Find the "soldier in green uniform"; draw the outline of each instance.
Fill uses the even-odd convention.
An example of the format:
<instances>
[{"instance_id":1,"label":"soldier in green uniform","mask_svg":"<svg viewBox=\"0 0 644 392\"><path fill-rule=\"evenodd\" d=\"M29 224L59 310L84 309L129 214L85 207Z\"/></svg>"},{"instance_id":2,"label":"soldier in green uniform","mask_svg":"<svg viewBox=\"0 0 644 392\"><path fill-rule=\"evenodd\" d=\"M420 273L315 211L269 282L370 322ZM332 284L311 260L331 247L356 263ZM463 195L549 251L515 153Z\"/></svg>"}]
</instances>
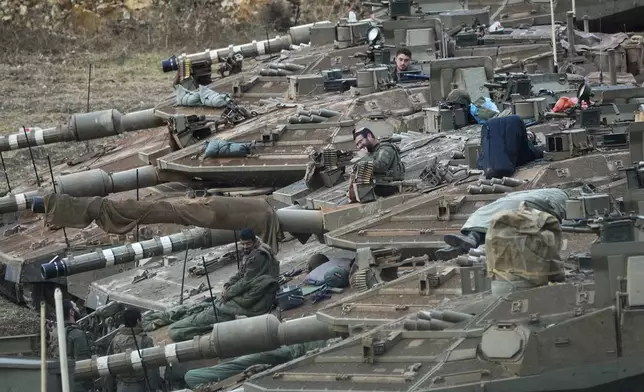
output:
<instances>
[{"instance_id":1,"label":"soldier in green uniform","mask_svg":"<svg viewBox=\"0 0 644 392\"><path fill-rule=\"evenodd\" d=\"M398 186L387 185L387 182L398 181L404 180L405 174L405 167L401 159L399 147L392 143L378 140L369 128L363 127L353 131L353 138L357 148L366 153L365 159L373 161L373 173L376 184L374 190L375 196L386 197L398 193Z\"/></svg>"},{"instance_id":2,"label":"soldier in green uniform","mask_svg":"<svg viewBox=\"0 0 644 392\"><path fill-rule=\"evenodd\" d=\"M265 314L270 311L275 301L276 294L279 290L279 281L280 267L272 249L261 241L251 228L245 228L240 233L240 242L244 255L239 271L224 285L224 289L214 301L215 309L210 298L206 298L203 302L187 307L183 305L162 313L158 313L153 317L166 319L171 322L168 331L168 335L175 343L191 339L195 336L209 333L213 324L232 320L241 315L249 317ZM151 317L148 322L154 322Z\"/></svg>"},{"instance_id":3,"label":"soldier in green uniform","mask_svg":"<svg viewBox=\"0 0 644 392\"><path fill-rule=\"evenodd\" d=\"M128 350L137 351L137 345L140 350L154 346L153 340L142 331L141 324L142 315L138 309L128 308L123 313L124 322L110 344L108 350L108 354L124 353ZM114 376L116 383L116 392L154 392L161 389L161 382L159 368L154 366L150 366L145 368L145 372L133 372ZM145 365L145 356L142 361Z\"/></svg>"},{"instance_id":4,"label":"soldier in green uniform","mask_svg":"<svg viewBox=\"0 0 644 392\"><path fill-rule=\"evenodd\" d=\"M224 289L221 295L223 302L227 302L233 300L246 292L250 288L249 283L260 275L267 275L278 281L280 272L279 263L276 259L273 251L268 245L263 243L256 235L252 229L247 228L240 231L240 244L244 254L241 266L237 274L230 278L228 282L224 284Z\"/></svg>"},{"instance_id":5,"label":"soldier in green uniform","mask_svg":"<svg viewBox=\"0 0 644 392\"><path fill-rule=\"evenodd\" d=\"M77 322L81 317L79 310L76 304L69 300L63 301L63 313L66 318L65 323L67 347L67 354L68 360L74 362L91 358L92 354L89 343L83 330L78 326ZM74 392L84 392L91 391L94 385L92 381L79 381L74 383Z\"/></svg>"}]
</instances>

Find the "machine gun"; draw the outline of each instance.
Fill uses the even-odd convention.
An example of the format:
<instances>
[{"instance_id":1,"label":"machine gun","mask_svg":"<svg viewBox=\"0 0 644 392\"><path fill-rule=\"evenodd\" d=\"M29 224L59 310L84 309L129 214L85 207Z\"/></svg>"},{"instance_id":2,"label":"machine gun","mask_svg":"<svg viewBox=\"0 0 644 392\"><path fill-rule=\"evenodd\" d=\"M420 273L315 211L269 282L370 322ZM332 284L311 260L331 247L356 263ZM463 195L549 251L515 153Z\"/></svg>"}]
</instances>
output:
<instances>
[{"instance_id":1,"label":"machine gun","mask_svg":"<svg viewBox=\"0 0 644 392\"><path fill-rule=\"evenodd\" d=\"M190 115L178 114L167 118L168 129L170 133L172 146L175 151L197 143L210 137L213 133L212 126L215 126L215 132L219 131L220 127L233 126L258 115L255 111L249 111L242 106L238 105L233 100L228 100L223 113L219 116L195 115Z\"/></svg>"},{"instance_id":2,"label":"machine gun","mask_svg":"<svg viewBox=\"0 0 644 392\"><path fill-rule=\"evenodd\" d=\"M327 91L336 91L341 92L348 91L352 87L357 87L357 77L345 77L344 73L342 69L330 69L328 70L324 70L322 71L324 90Z\"/></svg>"},{"instance_id":3,"label":"machine gun","mask_svg":"<svg viewBox=\"0 0 644 392\"><path fill-rule=\"evenodd\" d=\"M215 125L216 126L220 125L231 126L231 127L244 121L250 118L257 116L257 112L253 111L248 111L244 106L238 105L232 100L228 100L225 107L224 112L221 114L220 119Z\"/></svg>"},{"instance_id":4,"label":"machine gun","mask_svg":"<svg viewBox=\"0 0 644 392\"><path fill-rule=\"evenodd\" d=\"M305 181L308 187L312 189L319 188L323 186L328 187L332 187L343 181L346 168L350 164L353 157L353 152L349 151L344 151L331 148L327 148L319 152L312 153L312 161L305 177Z\"/></svg>"}]
</instances>

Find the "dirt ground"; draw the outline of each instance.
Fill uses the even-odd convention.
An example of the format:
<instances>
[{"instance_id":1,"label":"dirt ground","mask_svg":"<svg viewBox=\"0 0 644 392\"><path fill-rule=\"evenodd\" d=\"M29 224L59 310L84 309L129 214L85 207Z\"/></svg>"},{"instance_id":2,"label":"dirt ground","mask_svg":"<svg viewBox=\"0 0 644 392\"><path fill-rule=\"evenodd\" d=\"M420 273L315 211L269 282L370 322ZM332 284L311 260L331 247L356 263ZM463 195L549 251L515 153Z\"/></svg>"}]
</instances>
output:
<instances>
[{"instance_id":1,"label":"dirt ground","mask_svg":"<svg viewBox=\"0 0 644 392\"><path fill-rule=\"evenodd\" d=\"M47 57L36 55L0 59L0 72L3 76L3 81L0 85L0 114L2 118L0 132L4 135L20 132L22 126L38 126L42 128L66 125L70 114L87 112L88 79L89 67L92 63L92 79L90 89L89 110L116 109L123 113L152 107L163 98L172 93L171 84L173 75L163 73L160 68L160 59L168 57L169 53L154 52L140 53L117 52L100 54L82 53L71 53L64 57ZM38 315L26 308L19 306L0 296L0 336L37 333L39 329ZM49 155L53 165L73 156L86 152L87 146L84 142L66 145L58 144L32 148L40 177L49 182L46 157ZM26 149L13 153L3 153L10 182L14 191L35 184L35 177L28 153ZM4 176L0 175L0 195L7 191ZM106 143L104 139L87 143L90 149Z\"/></svg>"}]
</instances>

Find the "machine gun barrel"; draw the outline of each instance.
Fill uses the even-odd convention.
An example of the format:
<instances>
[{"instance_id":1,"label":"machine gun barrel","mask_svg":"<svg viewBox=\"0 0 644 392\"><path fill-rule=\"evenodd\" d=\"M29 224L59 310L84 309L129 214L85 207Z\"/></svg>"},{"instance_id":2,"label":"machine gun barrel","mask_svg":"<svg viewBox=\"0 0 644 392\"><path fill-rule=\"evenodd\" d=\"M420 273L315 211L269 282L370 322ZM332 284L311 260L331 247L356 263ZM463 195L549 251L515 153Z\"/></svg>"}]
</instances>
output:
<instances>
[{"instance_id":1,"label":"machine gun barrel","mask_svg":"<svg viewBox=\"0 0 644 392\"><path fill-rule=\"evenodd\" d=\"M430 79L430 75L424 74L415 74L411 73L407 74L404 73L400 76L409 79L429 80Z\"/></svg>"},{"instance_id":2,"label":"machine gun barrel","mask_svg":"<svg viewBox=\"0 0 644 392\"><path fill-rule=\"evenodd\" d=\"M330 324L323 323L314 316L310 316L287 321L282 323L273 315L269 314L215 324L210 335L204 335L188 341L157 346L141 350L141 356L135 351L104 356L76 362L74 377L77 380L96 378L103 376L142 371L142 366L162 366L202 359L217 358L223 359L272 350L282 346L334 338L336 334Z\"/></svg>"},{"instance_id":3,"label":"machine gun barrel","mask_svg":"<svg viewBox=\"0 0 644 392\"><path fill-rule=\"evenodd\" d=\"M22 131L6 136L0 136L0 152L22 149L31 146L37 146L62 142L77 141L84 141L118 135L125 132L129 132L158 127L164 125L164 120L155 115L154 109L150 109L124 114L114 109L72 115L67 125L44 129L36 127L25 127L26 133Z\"/></svg>"},{"instance_id":4,"label":"machine gun barrel","mask_svg":"<svg viewBox=\"0 0 644 392\"><path fill-rule=\"evenodd\" d=\"M81 273L139 260L143 258L170 254L188 249L201 248L208 248L233 243L239 236L232 230L194 228L184 232L115 247L100 250L75 256L70 256L40 265L43 279L52 279L58 277L69 276ZM321 211L315 210L307 210L296 207L287 207L276 211L280 226L284 231L299 234L322 234L325 230ZM43 203L41 199L35 201L37 212L42 212L39 208ZM247 226L245 222L240 221L238 231ZM137 203L134 201L127 201L127 203ZM217 226L217 222L213 222L213 226Z\"/></svg>"},{"instance_id":5,"label":"machine gun barrel","mask_svg":"<svg viewBox=\"0 0 644 392\"><path fill-rule=\"evenodd\" d=\"M197 63L207 61L217 62L224 61L230 54L241 53L244 58L251 58L262 55L279 53L283 50L287 50L293 45L308 44L310 41L310 28L316 24L327 24L332 22L325 21L308 24L295 26L291 27L286 35L266 40L252 42L240 45L231 45L227 47L212 50L208 49L203 52L179 56L185 58ZM179 70L179 65L175 57L171 57L170 59L162 60L161 65L163 72L170 72Z\"/></svg>"}]
</instances>

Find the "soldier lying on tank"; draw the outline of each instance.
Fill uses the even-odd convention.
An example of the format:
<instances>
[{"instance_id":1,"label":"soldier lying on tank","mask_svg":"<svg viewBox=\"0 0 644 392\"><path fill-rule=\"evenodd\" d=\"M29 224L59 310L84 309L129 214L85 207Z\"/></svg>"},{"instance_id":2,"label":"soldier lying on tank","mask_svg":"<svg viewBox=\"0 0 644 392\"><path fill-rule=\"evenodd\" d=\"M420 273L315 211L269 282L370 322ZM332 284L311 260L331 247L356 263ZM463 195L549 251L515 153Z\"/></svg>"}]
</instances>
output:
<instances>
[{"instance_id":1,"label":"soldier lying on tank","mask_svg":"<svg viewBox=\"0 0 644 392\"><path fill-rule=\"evenodd\" d=\"M212 367L201 368L190 370L184 376L185 381L189 388L193 389L197 389L211 383L220 382L242 373L253 374L247 370L263 364L262 370L288 362L305 355L308 351L323 348L327 346L328 341L321 340L285 346L269 351L241 356L218 364ZM207 391L207 387L202 389Z\"/></svg>"},{"instance_id":2,"label":"soldier lying on tank","mask_svg":"<svg viewBox=\"0 0 644 392\"><path fill-rule=\"evenodd\" d=\"M77 322L81 317L80 312L76 304L69 300L63 301L63 311L65 318L65 324L67 347L67 356L69 361L76 361L90 359L92 356L91 348L84 331L78 326ZM92 390L94 386L93 381L77 381L73 387L75 392L84 392Z\"/></svg>"},{"instance_id":3,"label":"soldier lying on tank","mask_svg":"<svg viewBox=\"0 0 644 392\"><path fill-rule=\"evenodd\" d=\"M363 159L370 160L373 162L373 174L376 184L374 190L375 196L386 197L398 193L400 187L396 186L388 185L387 182L398 181L404 180L405 174L405 167L401 160L400 151L395 144L388 142L382 142L377 139L372 131L368 128L363 127L353 131L353 138L356 145L361 154L364 154Z\"/></svg>"},{"instance_id":4,"label":"soldier lying on tank","mask_svg":"<svg viewBox=\"0 0 644 392\"><path fill-rule=\"evenodd\" d=\"M436 258L443 261L453 259L460 255L485 244L487 232L494 216L500 212L518 209L523 202L531 208L546 212L554 216L561 222L565 215L565 203L568 198L566 191L555 188L545 188L533 190L514 192L480 208L471 214L460 230L460 234L448 234L444 236L444 241L448 246L436 251Z\"/></svg>"},{"instance_id":5,"label":"soldier lying on tank","mask_svg":"<svg viewBox=\"0 0 644 392\"><path fill-rule=\"evenodd\" d=\"M243 229L240 234L241 245L244 253L242 264L238 273L234 276L224 285L224 289L220 296L214 300L214 310L210 298L191 306L180 306L164 312L157 312L146 317L146 322L157 327L171 323L168 329L168 336L175 342L184 341L212 331L212 324L233 320L238 316L251 317L268 313L275 302L275 297L279 289L279 264L271 248L262 242L251 229ZM146 327L146 330L154 329Z\"/></svg>"},{"instance_id":6,"label":"soldier lying on tank","mask_svg":"<svg viewBox=\"0 0 644 392\"><path fill-rule=\"evenodd\" d=\"M123 314L124 323L114 337L108 349L108 355L113 354L123 353L130 349L133 352L147 348L154 347L153 339L143 332L141 324L142 318L141 313L138 309L132 308L127 308ZM156 391L162 389L162 384L158 367L152 366L147 366L144 372L134 372L122 374L114 376L116 387L114 390L114 383L108 381L106 389L111 392L141 392Z\"/></svg>"}]
</instances>

